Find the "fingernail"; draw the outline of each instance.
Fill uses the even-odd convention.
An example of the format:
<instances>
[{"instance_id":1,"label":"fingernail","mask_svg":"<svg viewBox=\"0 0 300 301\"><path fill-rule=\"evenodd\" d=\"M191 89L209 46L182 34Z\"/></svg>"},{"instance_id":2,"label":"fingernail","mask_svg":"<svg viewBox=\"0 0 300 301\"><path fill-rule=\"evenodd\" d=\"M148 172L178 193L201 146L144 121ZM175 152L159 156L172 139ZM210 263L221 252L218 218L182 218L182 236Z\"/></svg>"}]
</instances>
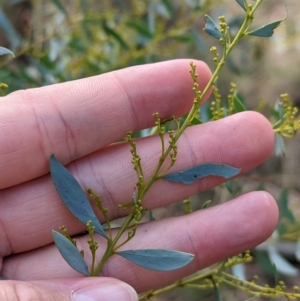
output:
<instances>
[{"instance_id":1,"label":"fingernail","mask_svg":"<svg viewBox=\"0 0 300 301\"><path fill-rule=\"evenodd\" d=\"M82 288L72 293L72 301L114 301L118 300L127 301L137 301L138 299L136 292L130 286L125 283L113 284L115 283L106 283L101 285L94 285Z\"/></svg>"}]
</instances>

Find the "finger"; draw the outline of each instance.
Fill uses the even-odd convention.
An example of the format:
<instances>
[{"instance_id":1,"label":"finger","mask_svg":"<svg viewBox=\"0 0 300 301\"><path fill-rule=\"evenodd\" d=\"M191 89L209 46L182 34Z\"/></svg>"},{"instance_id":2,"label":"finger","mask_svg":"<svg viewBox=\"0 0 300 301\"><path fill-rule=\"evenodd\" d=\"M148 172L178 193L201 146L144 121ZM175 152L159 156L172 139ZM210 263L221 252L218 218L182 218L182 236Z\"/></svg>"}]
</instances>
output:
<instances>
[{"instance_id":1,"label":"finger","mask_svg":"<svg viewBox=\"0 0 300 301\"><path fill-rule=\"evenodd\" d=\"M2 126L2 131L0 147L0 188L8 187L37 177L49 171L49 157L53 152L65 164L99 149L104 146L125 136L128 131L135 131L153 126L154 121L152 114L158 111L162 118L181 115L185 113L191 108L194 96L192 89L193 84L189 72L189 60L175 60L166 62L129 68L94 77L41 88L15 92L1 100L0 118ZM197 61L200 90L205 86L210 76L210 71L203 62Z\"/></svg>"},{"instance_id":2,"label":"finger","mask_svg":"<svg viewBox=\"0 0 300 301\"><path fill-rule=\"evenodd\" d=\"M115 255L107 262L101 274L103 276L115 277L126 282L134 287L139 293L159 286L166 285L178 279L195 272L217 262L254 247L262 242L271 235L276 226L278 218L278 211L276 203L272 197L267 192L253 192L239 197L232 201L184 216L146 223L139 225L136 235L123 249L172 249L195 254L195 258L193 262L184 268L170 272L158 272L146 270L127 261ZM3 276L8 278L25 280L32 279L75 277L81 277L78 273L72 270L62 258L55 246L51 245L38 250L10 257L4 260ZM77 244L79 249L85 249L85 259L90 262L89 254L86 237L78 237ZM104 238L99 238L99 260L104 250L105 245Z\"/></svg>"},{"instance_id":3,"label":"finger","mask_svg":"<svg viewBox=\"0 0 300 301\"><path fill-rule=\"evenodd\" d=\"M70 301L82 301L86 300L109 301L121 300L128 301L137 301L138 297L134 289L127 284L116 279L100 277L102 278L92 277L93 278L71 279L64 279L44 281L33 281L29 282L13 281L0 281L0 301L11 301L15 300L22 301L32 300L55 301L59 300Z\"/></svg>"},{"instance_id":4,"label":"finger","mask_svg":"<svg viewBox=\"0 0 300 301\"><path fill-rule=\"evenodd\" d=\"M227 164L237 167L242 168L242 172L247 172L266 160L272 152L273 146L273 131L267 120L262 116L253 112L245 112L222 120L190 128L178 143L178 155L174 170L181 170L205 162L214 162ZM85 231L85 226L79 223L66 208L60 199L49 177L45 176L34 181L25 183L14 189L7 189L1 192L0 215L0 220L3 227L0 232L0 254L4 256L25 251L48 244L52 242L51 230L66 225L72 235ZM130 202L136 180L136 175L130 162L131 160L128 143L115 145L77 161L69 166L70 171L76 176L83 188L93 187L96 193L101 195L104 206L108 208L110 220L123 216L126 212L116 209L117 204ZM176 184L161 180L155 183L142 203L148 209L159 207L184 198L222 183L223 179L219 177L209 177L200 180L191 185ZM147 180L158 161L161 149L159 137L150 137L150 138L138 140L137 147L141 158ZM99 218L103 221L103 217L99 213ZM95 207L95 212L100 212Z\"/></svg>"}]
</instances>

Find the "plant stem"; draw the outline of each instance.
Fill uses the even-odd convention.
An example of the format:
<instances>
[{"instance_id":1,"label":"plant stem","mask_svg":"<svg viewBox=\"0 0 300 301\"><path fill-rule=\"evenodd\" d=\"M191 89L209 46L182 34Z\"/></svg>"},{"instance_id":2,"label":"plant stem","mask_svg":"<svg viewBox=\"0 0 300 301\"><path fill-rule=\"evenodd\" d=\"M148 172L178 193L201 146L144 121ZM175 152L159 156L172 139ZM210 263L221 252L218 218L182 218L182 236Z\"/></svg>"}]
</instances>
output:
<instances>
[{"instance_id":1,"label":"plant stem","mask_svg":"<svg viewBox=\"0 0 300 301\"><path fill-rule=\"evenodd\" d=\"M184 131L188 127L191 118L194 114L204 97L208 92L211 87L212 87L220 72L225 63L227 57L238 42L245 34L245 30L249 27L252 21L254 13L263 0L258 0L250 12L246 14L246 16L242 25L235 37L228 47L226 51L223 55L222 58L218 64L209 81L202 92L199 97L199 102L194 103L183 124L177 132L174 138L174 142L176 143ZM167 157L172 149L170 145L161 158L160 158L159 162L154 171L149 181L145 187L142 191L140 195L140 199L142 200L154 182L159 179L158 176L159 171Z\"/></svg>"},{"instance_id":2,"label":"plant stem","mask_svg":"<svg viewBox=\"0 0 300 301\"><path fill-rule=\"evenodd\" d=\"M108 240L107 247L105 252L101 260L95 269L92 274L92 276L95 276L99 274L104 265L108 259L108 258L114 254L114 252L113 250L116 244L122 235L127 229L131 222L133 217L134 217L134 213L132 210L127 217L125 221L117 234L113 240Z\"/></svg>"},{"instance_id":3,"label":"plant stem","mask_svg":"<svg viewBox=\"0 0 300 301\"><path fill-rule=\"evenodd\" d=\"M232 41L228 46L228 48L226 44L226 50L223 54L222 59L220 60L209 81L199 96L197 95L193 103L193 105L184 122L180 128L179 128L174 137L174 144L178 141L185 129L190 125L191 119L194 115L202 101L204 97L208 92L213 85L217 78L221 70L225 63L226 59L240 39L244 37L246 31L252 23L254 13L263 0L257 0L255 4L249 12L246 12L246 16L243 23L235 37ZM127 217L121 228L116 236L112 241L108 240L107 248L100 262L96 268L93 272L93 275L98 275L100 272L103 266L110 256L114 254L114 248L120 238L129 226L134 216L134 212L132 210ZM169 155L172 150L172 145L168 145L170 146L164 151L164 149L156 167L150 179L143 189L138 194L138 199L143 200L153 183L159 179L159 172L163 164ZM142 168L139 161L138 170L138 175L143 175ZM161 290L176 287L176 283L172 285ZM199 279L207 278L207 274L202 274ZM210 270L209 275L215 272L215 269L211 271ZM173 166L172 162L168 170ZM164 148L164 141L162 141L163 146Z\"/></svg>"}]
</instances>

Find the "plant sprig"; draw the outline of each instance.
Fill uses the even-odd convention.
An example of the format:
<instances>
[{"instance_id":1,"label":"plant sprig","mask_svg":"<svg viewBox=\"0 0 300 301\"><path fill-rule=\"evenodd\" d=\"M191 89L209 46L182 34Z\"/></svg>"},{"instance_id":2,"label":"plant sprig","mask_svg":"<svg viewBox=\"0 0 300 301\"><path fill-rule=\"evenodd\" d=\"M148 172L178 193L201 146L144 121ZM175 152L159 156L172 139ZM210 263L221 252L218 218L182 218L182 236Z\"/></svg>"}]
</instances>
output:
<instances>
[{"instance_id":1,"label":"plant sprig","mask_svg":"<svg viewBox=\"0 0 300 301\"><path fill-rule=\"evenodd\" d=\"M222 262L214 268L204 273L198 274L194 276L181 279L170 285L162 288L146 292L139 295L139 301L145 301L149 300L153 297L163 294L176 288L184 287L188 288L192 288L200 290L214 289L214 282L218 291L220 287L223 284L236 288L252 296L259 297L273 298L280 297L284 297L288 300L296 300L300 299L299 287L295 285L292 291L288 291L283 281L280 281L273 287L268 286L267 284L263 285L258 284L259 277L255 275L250 281L244 280L234 276L224 270L235 265L246 264L252 261L252 257L249 251L230 258Z\"/></svg>"},{"instance_id":2,"label":"plant sprig","mask_svg":"<svg viewBox=\"0 0 300 301\"><path fill-rule=\"evenodd\" d=\"M204 88L200 90L198 82L199 75L196 71L196 65L191 61L190 66L190 73L193 83L194 98L189 112L183 121L174 117L161 119L158 112L153 114L155 121L155 129L161 142L161 153L158 162L148 180L145 177L141 158L138 152L136 143L133 139L131 132L127 134L126 139L131 146L132 162L137 178L132 198L132 202L120 204L116 207L129 210L128 214L120 228L113 231L109 217L109 211L103 206L100 196L95 194L92 189L88 189L89 196L96 201L96 205L103 216L108 228L107 234L98 220L77 181L59 162L53 155L50 161L50 168L53 181L62 200L71 212L83 223L87 226L89 237L88 243L92 256L92 262L89 273L92 277L98 275L109 258L114 255L118 255L146 268L168 271L179 268L193 261L193 255L172 250L165 250L155 249L118 251L135 236L139 224L148 210L143 206L143 201L149 190L155 182L162 179L186 184L190 184L200 178L211 176L220 176L227 179L238 174L241 169L217 163L204 163L179 172L167 174L175 164L178 152L177 143L186 129L194 123L195 118L199 112L199 108L205 97L213 87L217 102L212 110L215 115L214 120L224 117L224 109L222 112L218 99L218 93L215 83L230 53L240 40L248 35L266 36L282 22L277 21L256 30L249 31L256 10L263 0L257 0L254 5L248 4L246 0L236 0L245 11L245 18L243 23L235 36L231 37L230 29L223 15L219 17L220 23L218 27L209 16L205 16L206 21L205 32L219 40L222 47L222 55L218 54L217 48L212 46L211 51L216 67L210 79ZM76 240L68 236L61 235L53 230L53 236L59 250L70 265L76 266L76 270L85 274L87 269L82 258L77 255L83 253L76 248ZM233 84L229 100L229 112L242 110L243 106L239 101ZM105 251L100 261L96 263L96 251L99 245L94 234L99 233L107 242ZM166 130L169 122L175 123L175 129ZM79 267L71 261L75 258L80 261ZM70 257L62 246L67 246L70 251ZM168 144L164 141L168 136ZM160 258L165 258L163 262Z\"/></svg>"}]
</instances>

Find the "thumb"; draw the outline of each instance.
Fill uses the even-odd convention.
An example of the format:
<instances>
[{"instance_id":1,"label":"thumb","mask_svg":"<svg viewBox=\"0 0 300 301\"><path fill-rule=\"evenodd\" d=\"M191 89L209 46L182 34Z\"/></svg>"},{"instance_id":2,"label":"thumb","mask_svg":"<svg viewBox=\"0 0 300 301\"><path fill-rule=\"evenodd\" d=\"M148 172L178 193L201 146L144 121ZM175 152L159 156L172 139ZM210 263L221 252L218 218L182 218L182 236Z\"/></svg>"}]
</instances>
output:
<instances>
[{"instance_id":1,"label":"thumb","mask_svg":"<svg viewBox=\"0 0 300 301\"><path fill-rule=\"evenodd\" d=\"M5 280L0 280L0 301L12 301L16 300L21 301L35 300L48 301L55 301L59 300L70 301L114 301L118 300L127 301L137 301L138 297L137 294L133 288L127 284L117 279L104 277L91 277L87 278L62 279L34 281L26 282L21 281Z\"/></svg>"}]
</instances>

